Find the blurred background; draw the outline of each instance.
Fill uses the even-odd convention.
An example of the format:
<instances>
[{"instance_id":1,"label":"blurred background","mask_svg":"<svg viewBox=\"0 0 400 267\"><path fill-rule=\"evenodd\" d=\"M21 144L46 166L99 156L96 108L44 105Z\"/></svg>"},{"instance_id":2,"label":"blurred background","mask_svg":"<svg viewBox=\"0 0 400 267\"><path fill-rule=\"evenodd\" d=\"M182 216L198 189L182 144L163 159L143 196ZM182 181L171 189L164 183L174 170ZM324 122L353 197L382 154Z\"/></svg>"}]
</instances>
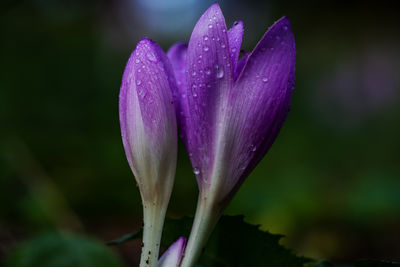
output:
<instances>
[{"instance_id":1,"label":"blurred background","mask_svg":"<svg viewBox=\"0 0 400 267\"><path fill-rule=\"evenodd\" d=\"M267 155L244 184L228 208L226 214L244 214L248 223L261 224L262 229L286 235L283 243L301 254L319 259L327 258L336 263L349 263L361 257L400 260L400 72L400 25L397 8L382 1L333 2L284 0L256 1L219 1L229 27L236 20L244 20L245 30L243 49L250 51L271 24L285 14L291 19L297 44L296 88L293 95L291 112L277 140ZM94 237L104 242L140 228L142 214L140 197L124 154L120 134L118 114L118 92L125 63L138 41L145 36L155 40L166 50L176 41L188 41L194 24L212 1L190 0L107 0L97 1L57 0L3 0L0 5L0 122L0 264L18 244L45 230L62 229ZM197 187L186 152L180 143L176 182L168 212L170 218L194 214ZM130 267L138 262L140 243L135 241L113 248Z\"/></svg>"}]
</instances>

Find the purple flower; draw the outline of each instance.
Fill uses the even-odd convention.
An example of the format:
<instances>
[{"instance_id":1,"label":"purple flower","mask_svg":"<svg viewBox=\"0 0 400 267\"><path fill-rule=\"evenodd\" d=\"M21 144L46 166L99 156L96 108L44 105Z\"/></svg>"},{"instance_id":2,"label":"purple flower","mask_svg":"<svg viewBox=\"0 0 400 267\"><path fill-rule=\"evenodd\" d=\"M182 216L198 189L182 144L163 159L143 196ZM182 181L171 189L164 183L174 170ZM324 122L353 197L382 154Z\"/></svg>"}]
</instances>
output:
<instances>
[{"instance_id":1,"label":"purple flower","mask_svg":"<svg viewBox=\"0 0 400 267\"><path fill-rule=\"evenodd\" d=\"M182 44L175 45L168 53L179 84L174 97L179 103L177 107L179 124L181 128L181 135L188 151L200 191L198 206L194 223L182 266L190 266L197 257L208 236L223 210L245 179L267 152L275 139L287 115L294 83L295 57L295 45L294 38L288 18L284 17L277 21L265 34L252 52L238 59L243 35L243 22L236 22L231 29L227 30L224 18L218 4L214 4L201 16L192 33L188 47ZM186 75L182 74L186 69Z\"/></svg>"},{"instance_id":2,"label":"purple flower","mask_svg":"<svg viewBox=\"0 0 400 267\"><path fill-rule=\"evenodd\" d=\"M185 237L181 237L173 243L164 253L161 257L158 262L158 267L179 267L181 260L183 256L184 248L185 250L186 239Z\"/></svg>"},{"instance_id":3,"label":"purple flower","mask_svg":"<svg viewBox=\"0 0 400 267\"><path fill-rule=\"evenodd\" d=\"M129 59L124 72L119 99L119 110L122 139L127 158L140 190L144 209L144 227L143 240L144 246L142 252L141 266L156 266L158 257L159 246L165 214L170 197L175 176L177 153L177 128L175 111L173 103L172 92L176 90L176 84L171 65L166 55L157 44L150 40L142 39Z\"/></svg>"}]
</instances>

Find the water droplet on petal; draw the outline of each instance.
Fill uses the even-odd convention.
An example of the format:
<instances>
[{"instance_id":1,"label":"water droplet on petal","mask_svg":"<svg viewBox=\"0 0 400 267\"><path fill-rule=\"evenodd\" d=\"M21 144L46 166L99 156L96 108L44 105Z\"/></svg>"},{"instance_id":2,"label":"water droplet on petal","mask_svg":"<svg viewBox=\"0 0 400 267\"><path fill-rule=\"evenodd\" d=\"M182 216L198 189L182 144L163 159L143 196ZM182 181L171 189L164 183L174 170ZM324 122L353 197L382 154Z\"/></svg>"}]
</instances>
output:
<instances>
[{"instance_id":1,"label":"water droplet on petal","mask_svg":"<svg viewBox=\"0 0 400 267\"><path fill-rule=\"evenodd\" d=\"M141 80L137 80L136 83L138 85L142 84L141 83Z\"/></svg>"},{"instance_id":2,"label":"water droplet on petal","mask_svg":"<svg viewBox=\"0 0 400 267\"><path fill-rule=\"evenodd\" d=\"M147 57L149 61L156 62L157 62L157 60L156 56L152 53L148 52L146 55L146 57Z\"/></svg>"},{"instance_id":3,"label":"water droplet on petal","mask_svg":"<svg viewBox=\"0 0 400 267\"><path fill-rule=\"evenodd\" d=\"M225 43L221 43L221 47L224 48L226 47Z\"/></svg>"},{"instance_id":4,"label":"water droplet on petal","mask_svg":"<svg viewBox=\"0 0 400 267\"><path fill-rule=\"evenodd\" d=\"M267 83L269 79L266 77L265 77L261 80L266 83L266 81Z\"/></svg>"},{"instance_id":5,"label":"water droplet on petal","mask_svg":"<svg viewBox=\"0 0 400 267\"><path fill-rule=\"evenodd\" d=\"M192 71L192 76L196 76L196 71Z\"/></svg>"},{"instance_id":6,"label":"water droplet on petal","mask_svg":"<svg viewBox=\"0 0 400 267\"><path fill-rule=\"evenodd\" d=\"M204 36L205 37L203 38L206 42L208 40L208 36Z\"/></svg>"},{"instance_id":7,"label":"water droplet on petal","mask_svg":"<svg viewBox=\"0 0 400 267\"><path fill-rule=\"evenodd\" d=\"M138 59L135 60L136 63L140 63L140 60Z\"/></svg>"},{"instance_id":8,"label":"water droplet on petal","mask_svg":"<svg viewBox=\"0 0 400 267\"><path fill-rule=\"evenodd\" d=\"M206 74L209 75L211 74L211 72L210 68L206 68L205 71Z\"/></svg>"},{"instance_id":9,"label":"water droplet on petal","mask_svg":"<svg viewBox=\"0 0 400 267\"><path fill-rule=\"evenodd\" d=\"M208 46L204 46L203 50L206 51L210 50L209 49L209 47Z\"/></svg>"},{"instance_id":10,"label":"water droplet on petal","mask_svg":"<svg viewBox=\"0 0 400 267\"><path fill-rule=\"evenodd\" d=\"M286 26L282 27L285 29L283 30L288 30L288 27Z\"/></svg>"},{"instance_id":11,"label":"water droplet on petal","mask_svg":"<svg viewBox=\"0 0 400 267\"><path fill-rule=\"evenodd\" d=\"M216 77L220 79L221 78L223 78L224 74L224 72L222 68L220 68L217 64L216 69Z\"/></svg>"},{"instance_id":12,"label":"water droplet on petal","mask_svg":"<svg viewBox=\"0 0 400 267\"><path fill-rule=\"evenodd\" d=\"M232 53L236 52L236 48L233 48L231 49Z\"/></svg>"},{"instance_id":13,"label":"water droplet on petal","mask_svg":"<svg viewBox=\"0 0 400 267\"><path fill-rule=\"evenodd\" d=\"M208 28L212 29L210 28L213 28L213 26L214 25L210 24L209 23Z\"/></svg>"},{"instance_id":14,"label":"water droplet on petal","mask_svg":"<svg viewBox=\"0 0 400 267\"><path fill-rule=\"evenodd\" d=\"M198 167L195 167L193 170L193 171L195 175L199 175L200 173L200 171Z\"/></svg>"},{"instance_id":15,"label":"water droplet on petal","mask_svg":"<svg viewBox=\"0 0 400 267\"><path fill-rule=\"evenodd\" d=\"M255 152L257 148L256 147L255 145L250 145L250 148L252 152Z\"/></svg>"}]
</instances>

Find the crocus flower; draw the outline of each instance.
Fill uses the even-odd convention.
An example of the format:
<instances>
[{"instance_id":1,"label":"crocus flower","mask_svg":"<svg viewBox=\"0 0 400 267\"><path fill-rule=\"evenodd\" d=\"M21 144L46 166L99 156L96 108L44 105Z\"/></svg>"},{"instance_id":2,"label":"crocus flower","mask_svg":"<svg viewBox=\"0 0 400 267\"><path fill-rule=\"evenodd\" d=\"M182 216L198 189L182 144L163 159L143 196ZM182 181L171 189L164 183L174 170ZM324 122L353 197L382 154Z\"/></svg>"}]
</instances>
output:
<instances>
[{"instance_id":1,"label":"crocus flower","mask_svg":"<svg viewBox=\"0 0 400 267\"><path fill-rule=\"evenodd\" d=\"M173 243L164 253L161 257L158 262L158 267L179 267L183 254L186 242L186 238L185 237L181 237Z\"/></svg>"},{"instance_id":2,"label":"crocus flower","mask_svg":"<svg viewBox=\"0 0 400 267\"><path fill-rule=\"evenodd\" d=\"M181 134L189 154L199 188L199 200L192 230L181 266L193 266L219 217L226 206L245 179L267 152L277 135L287 115L294 83L295 57L295 47L294 38L288 18L284 17L273 24L261 39L252 52L238 59L243 35L243 22L236 22L228 32L221 9L215 3L201 16L192 33L188 46L181 44L173 46L168 53L179 84L175 95L176 101L180 102L177 106L178 116ZM181 75L185 69L186 75Z\"/></svg>"},{"instance_id":3,"label":"crocus flower","mask_svg":"<svg viewBox=\"0 0 400 267\"><path fill-rule=\"evenodd\" d=\"M177 130L176 117L173 103L172 92L176 90L176 84L171 65L166 55L158 45L150 40L144 38L138 44L135 50L131 55L125 69L119 96L119 110L122 138L125 151L128 162L136 179L140 192L144 209L143 214L144 219L143 246L140 266L156 266L158 257L160 240L166 211L173 185L176 167L177 151Z\"/></svg>"}]
</instances>

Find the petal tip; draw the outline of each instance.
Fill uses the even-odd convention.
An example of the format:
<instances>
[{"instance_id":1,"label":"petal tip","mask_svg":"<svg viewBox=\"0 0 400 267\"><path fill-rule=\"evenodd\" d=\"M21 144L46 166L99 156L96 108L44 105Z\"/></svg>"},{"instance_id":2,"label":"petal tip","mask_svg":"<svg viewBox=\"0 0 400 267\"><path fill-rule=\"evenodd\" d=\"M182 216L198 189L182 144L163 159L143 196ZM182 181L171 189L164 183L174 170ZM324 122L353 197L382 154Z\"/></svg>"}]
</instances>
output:
<instances>
[{"instance_id":1,"label":"petal tip","mask_svg":"<svg viewBox=\"0 0 400 267\"><path fill-rule=\"evenodd\" d=\"M222 11L219 4L217 3L219 2L215 2L204 12L203 16L210 13L214 13L222 16Z\"/></svg>"},{"instance_id":2,"label":"petal tip","mask_svg":"<svg viewBox=\"0 0 400 267\"><path fill-rule=\"evenodd\" d=\"M284 16L282 17L275 22L272 26L273 27L280 27L278 28L282 27L285 30L291 30L291 26L290 19L286 16Z\"/></svg>"}]
</instances>

